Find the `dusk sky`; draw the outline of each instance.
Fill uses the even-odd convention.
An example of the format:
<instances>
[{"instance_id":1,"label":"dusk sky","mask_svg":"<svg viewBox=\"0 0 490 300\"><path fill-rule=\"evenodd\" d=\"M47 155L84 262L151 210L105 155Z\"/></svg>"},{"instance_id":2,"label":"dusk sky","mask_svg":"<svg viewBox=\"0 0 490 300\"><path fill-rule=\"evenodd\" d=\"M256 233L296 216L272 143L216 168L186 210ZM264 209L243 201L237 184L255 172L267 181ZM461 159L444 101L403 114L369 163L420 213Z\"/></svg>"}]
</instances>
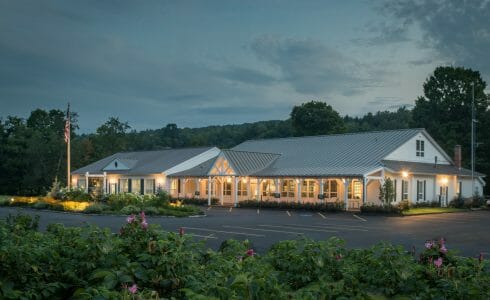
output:
<instances>
[{"instance_id":1,"label":"dusk sky","mask_svg":"<svg viewBox=\"0 0 490 300\"><path fill-rule=\"evenodd\" d=\"M0 119L12 115L27 117L33 109L65 109L67 101L71 102L73 110L79 113L80 132L90 132L115 115L137 130L161 128L168 123L175 123L181 128L287 118L293 106L311 100L326 101L342 114L359 115L380 110L393 110L403 105L412 105L416 97L423 94L422 83L438 65L464 66L480 71L484 80L490 83L490 1L482 0L427 1L421 0L373 1L219 1L215 0L203 1L10 1L0 0Z\"/></svg>"}]
</instances>

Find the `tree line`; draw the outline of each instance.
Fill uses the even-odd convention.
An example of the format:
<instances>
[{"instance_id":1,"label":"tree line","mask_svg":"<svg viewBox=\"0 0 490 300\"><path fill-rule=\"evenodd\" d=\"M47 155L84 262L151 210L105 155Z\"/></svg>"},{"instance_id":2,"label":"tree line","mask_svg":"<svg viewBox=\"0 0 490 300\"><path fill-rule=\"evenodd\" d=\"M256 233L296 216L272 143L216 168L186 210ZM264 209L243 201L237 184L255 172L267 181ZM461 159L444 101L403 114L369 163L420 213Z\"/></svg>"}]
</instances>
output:
<instances>
[{"instance_id":1,"label":"tree line","mask_svg":"<svg viewBox=\"0 0 490 300\"><path fill-rule=\"evenodd\" d=\"M71 113L72 138L72 170L83 166L120 151L137 151L212 145L222 148L230 148L246 140L282 137L314 135L410 128L425 128L451 157L455 144L462 144L463 165L469 167L470 161L471 129L471 108L472 94L474 89L477 132L477 170L490 175L490 95L485 94L486 84L479 72L460 67L437 67L434 72L423 84L424 94L416 99L413 109L402 107L395 111L379 111L375 113L368 113L361 117L342 116L325 102L312 101L293 107L289 118L285 120L275 120L233 125L210 126L199 128L180 128L175 124L168 124L161 129L137 131L131 129L129 124L113 116L93 133L87 134L77 134L77 113ZM0 120L0 194L17 195L37 195L45 193L55 180L66 183L66 147L64 140L65 113L58 109L47 111L36 108L26 120L15 116L9 116L4 120ZM490 193L488 184L485 192Z\"/></svg>"}]
</instances>

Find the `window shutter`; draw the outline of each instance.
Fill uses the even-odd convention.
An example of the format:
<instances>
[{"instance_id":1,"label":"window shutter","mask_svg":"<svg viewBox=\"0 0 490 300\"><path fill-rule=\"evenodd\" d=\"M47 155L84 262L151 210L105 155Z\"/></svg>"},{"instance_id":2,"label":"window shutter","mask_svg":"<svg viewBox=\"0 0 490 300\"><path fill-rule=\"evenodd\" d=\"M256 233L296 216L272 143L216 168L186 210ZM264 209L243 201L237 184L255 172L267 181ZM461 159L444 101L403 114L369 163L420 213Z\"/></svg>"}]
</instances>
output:
<instances>
[{"instance_id":1,"label":"window shutter","mask_svg":"<svg viewBox=\"0 0 490 300\"><path fill-rule=\"evenodd\" d=\"M143 195L144 193L144 179L140 179L140 194Z\"/></svg>"},{"instance_id":2,"label":"window shutter","mask_svg":"<svg viewBox=\"0 0 490 300\"><path fill-rule=\"evenodd\" d=\"M118 180L117 193L119 194L120 193L120 189L121 181L119 178Z\"/></svg>"},{"instance_id":3,"label":"window shutter","mask_svg":"<svg viewBox=\"0 0 490 300\"><path fill-rule=\"evenodd\" d=\"M425 202L426 199L426 180L423 181L423 187L424 191L423 198Z\"/></svg>"},{"instance_id":4,"label":"window shutter","mask_svg":"<svg viewBox=\"0 0 490 300\"><path fill-rule=\"evenodd\" d=\"M156 194L156 185L155 187L156 183L155 179L151 180L153 181L153 194Z\"/></svg>"},{"instance_id":5,"label":"window shutter","mask_svg":"<svg viewBox=\"0 0 490 300\"><path fill-rule=\"evenodd\" d=\"M419 198L420 188L419 180L417 180L417 187L416 191L417 189L416 195L417 193L416 197L418 203Z\"/></svg>"},{"instance_id":6,"label":"window shutter","mask_svg":"<svg viewBox=\"0 0 490 300\"><path fill-rule=\"evenodd\" d=\"M132 179L128 179L128 192L131 193L132 191Z\"/></svg>"}]
</instances>

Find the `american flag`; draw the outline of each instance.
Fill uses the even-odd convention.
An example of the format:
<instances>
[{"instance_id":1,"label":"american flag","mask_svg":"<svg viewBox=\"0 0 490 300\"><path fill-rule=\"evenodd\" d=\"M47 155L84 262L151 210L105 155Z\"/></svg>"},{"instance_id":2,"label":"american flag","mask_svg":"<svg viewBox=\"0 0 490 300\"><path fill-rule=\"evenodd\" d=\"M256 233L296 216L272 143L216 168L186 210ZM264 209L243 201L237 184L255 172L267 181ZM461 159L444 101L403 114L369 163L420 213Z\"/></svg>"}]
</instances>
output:
<instances>
[{"instance_id":1,"label":"american flag","mask_svg":"<svg viewBox=\"0 0 490 300\"><path fill-rule=\"evenodd\" d=\"M65 125L64 134L65 143L68 143L70 139L70 108L68 103L68 107L67 112Z\"/></svg>"}]
</instances>

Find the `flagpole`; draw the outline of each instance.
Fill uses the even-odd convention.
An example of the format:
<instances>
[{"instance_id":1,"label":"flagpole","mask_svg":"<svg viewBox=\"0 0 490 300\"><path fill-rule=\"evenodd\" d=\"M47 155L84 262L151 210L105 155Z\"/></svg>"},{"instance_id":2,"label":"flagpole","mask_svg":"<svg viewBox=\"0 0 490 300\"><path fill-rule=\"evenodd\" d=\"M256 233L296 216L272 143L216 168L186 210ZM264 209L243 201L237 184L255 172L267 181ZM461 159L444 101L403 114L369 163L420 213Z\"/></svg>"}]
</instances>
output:
<instances>
[{"instance_id":1,"label":"flagpole","mask_svg":"<svg viewBox=\"0 0 490 300\"><path fill-rule=\"evenodd\" d=\"M67 184L68 190L71 190L71 167L70 169L71 161L71 149L70 145L71 141L71 132L70 108L70 104L68 103L67 115L67 119L65 127L65 135L67 135Z\"/></svg>"}]
</instances>

